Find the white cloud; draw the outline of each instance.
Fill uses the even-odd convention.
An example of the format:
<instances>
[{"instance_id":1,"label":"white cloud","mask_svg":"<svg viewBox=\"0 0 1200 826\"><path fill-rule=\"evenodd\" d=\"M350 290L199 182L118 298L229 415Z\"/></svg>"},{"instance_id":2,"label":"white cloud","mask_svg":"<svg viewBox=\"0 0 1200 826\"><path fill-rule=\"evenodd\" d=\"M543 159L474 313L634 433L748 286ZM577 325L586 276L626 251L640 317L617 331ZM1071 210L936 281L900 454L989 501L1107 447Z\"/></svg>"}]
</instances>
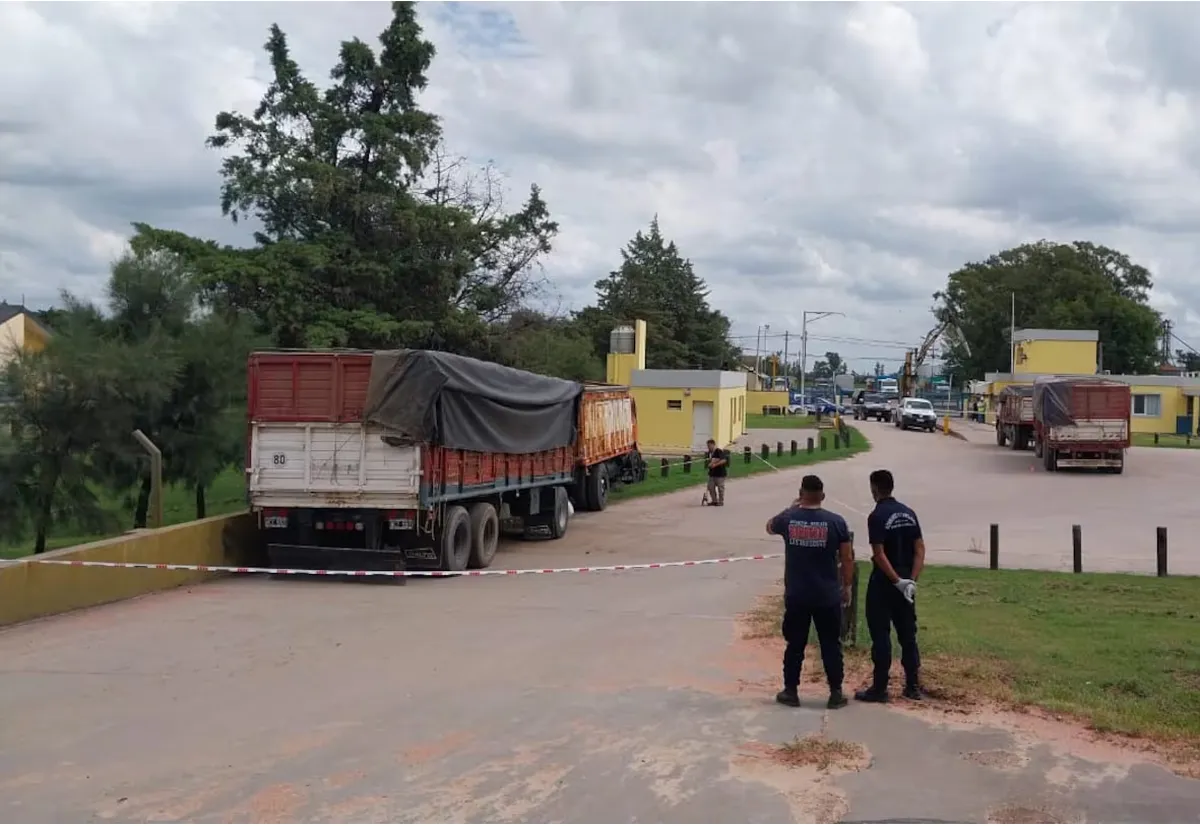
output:
<instances>
[{"instance_id":1,"label":"white cloud","mask_svg":"<svg viewBox=\"0 0 1200 826\"><path fill-rule=\"evenodd\" d=\"M424 103L442 115L451 146L508 173L514 200L538 182L563 230L545 268L561 304L575 308L592 300L592 283L619 263L618 249L654 216L711 285L713 300L751 341L760 323L798 335L802 309L840 310L847 317L820 322L829 347L856 361L899 357L899 346L843 341L917 342L931 324L928 303L950 269L1013 244L1043 238L1091 240L1121 249L1151 268L1160 287L1153 300L1175 319L1182 337L1200 341L1200 290L1191 227L1200 217L1195 40L1200 14L1187 4L516 4L424 5L421 18L438 51ZM344 37L374 41L390 13L383 3L95 4L2 4L0 8L0 294L49 304L61 288L95 296L132 220L232 241L246 237L217 210L219 156L202 145L218 110L253 108L269 75L261 47L271 22L279 22L311 79L323 81Z\"/></svg>"}]
</instances>

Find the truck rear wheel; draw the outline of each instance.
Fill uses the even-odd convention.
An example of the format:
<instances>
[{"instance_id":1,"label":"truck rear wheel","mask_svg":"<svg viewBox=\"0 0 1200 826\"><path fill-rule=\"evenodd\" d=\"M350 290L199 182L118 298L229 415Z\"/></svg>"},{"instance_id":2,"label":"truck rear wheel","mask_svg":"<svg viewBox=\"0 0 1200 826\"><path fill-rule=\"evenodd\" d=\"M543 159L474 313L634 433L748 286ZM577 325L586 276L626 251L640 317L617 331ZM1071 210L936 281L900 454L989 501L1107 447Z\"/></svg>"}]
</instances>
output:
<instances>
[{"instance_id":1,"label":"truck rear wheel","mask_svg":"<svg viewBox=\"0 0 1200 826\"><path fill-rule=\"evenodd\" d=\"M1056 459L1056 451L1048 445L1043 446L1043 461L1045 469L1050 472L1054 472L1057 468Z\"/></svg>"},{"instance_id":2,"label":"truck rear wheel","mask_svg":"<svg viewBox=\"0 0 1200 826\"><path fill-rule=\"evenodd\" d=\"M1003 427L997 423L996 428L996 444L1001 447L1004 447L1006 443L1006 436Z\"/></svg>"},{"instance_id":3,"label":"truck rear wheel","mask_svg":"<svg viewBox=\"0 0 1200 826\"><path fill-rule=\"evenodd\" d=\"M1015 428L1011 436L1011 440L1010 449L1013 451L1017 451L1023 449L1023 436L1019 428Z\"/></svg>"},{"instance_id":4,"label":"truck rear wheel","mask_svg":"<svg viewBox=\"0 0 1200 826\"><path fill-rule=\"evenodd\" d=\"M585 506L588 511L602 511L606 508L609 485L607 466L602 463L591 467L584 483L585 495Z\"/></svg>"},{"instance_id":5,"label":"truck rear wheel","mask_svg":"<svg viewBox=\"0 0 1200 826\"><path fill-rule=\"evenodd\" d=\"M489 502L479 502L472 505L469 513L470 547L468 566L473 569L485 569L490 566L496 555L499 537L499 520L495 507Z\"/></svg>"},{"instance_id":6,"label":"truck rear wheel","mask_svg":"<svg viewBox=\"0 0 1200 826\"><path fill-rule=\"evenodd\" d=\"M441 563L444 570L457 572L466 570L471 556L472 543L470 519L467 510L458 504L446 508L441 533Z\"/></svg>"}]
</instances>

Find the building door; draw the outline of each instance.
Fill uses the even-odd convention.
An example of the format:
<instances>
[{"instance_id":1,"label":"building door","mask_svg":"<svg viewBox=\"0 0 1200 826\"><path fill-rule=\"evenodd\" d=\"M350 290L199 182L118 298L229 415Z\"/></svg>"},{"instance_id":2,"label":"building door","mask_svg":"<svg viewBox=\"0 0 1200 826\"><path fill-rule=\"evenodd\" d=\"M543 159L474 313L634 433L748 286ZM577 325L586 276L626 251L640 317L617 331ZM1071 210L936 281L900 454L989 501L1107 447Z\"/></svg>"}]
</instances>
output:
<instances>
[{"instance_id":1,"label":"building door","mask_svg":"<svg viewBox=\"0 0 1200 826\"><path fill-rule=\"evenodd\" d=\"M694 449L701 450L705 449L707 440L713 437L714 411L712 402L700 401L694 401L692 407L692 445Z\"/></svg>"}]
</instances>

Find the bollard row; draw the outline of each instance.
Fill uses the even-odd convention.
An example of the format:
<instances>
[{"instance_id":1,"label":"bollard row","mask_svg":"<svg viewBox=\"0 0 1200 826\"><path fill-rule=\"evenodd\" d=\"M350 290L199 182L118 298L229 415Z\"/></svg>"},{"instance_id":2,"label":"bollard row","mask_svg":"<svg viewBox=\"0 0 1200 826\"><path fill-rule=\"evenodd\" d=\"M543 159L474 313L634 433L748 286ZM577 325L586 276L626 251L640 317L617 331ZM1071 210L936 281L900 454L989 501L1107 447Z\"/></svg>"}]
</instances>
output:
<instances>
[{"instance_id":1,"label":"bollard row","mask_svg":"<svg viewBox=\"0 0 1200 826\"><path fill-rule=\"evenodd\" d=\"M1168 532L1166 527L1160 526L1156 528L1156 574L1159 578L1168 576ZM1071 531L1072 539L1072 569L1074 573L1083 573L1082 535L1081 525L1074 524ZM989 569L998 571L999 567L1000 540L998 524L991 524L989 528Z\"/></svg>"},{"instance_id":2,"label":"bollard row","mask_svg":"<svg viewBox=\"0 0 1200 826\"><path fill-rule=\"evenodd\" d=\"M805 448L807 453L811 454L818 450L826 451L828 447L825 435L821 435L816 442L813 437L808 437ZM850 447L850 439L848 434L842 435L834 432L833 439L833 447L836 450ZM679 464L684 474L691 474L693 467L694 457L689 454L682 456ZM674 463L666 457L660 459L660 472L663 477L669 476L670 468ZM754 450L748 445L743 447L742 457L745 464L751 464L754 458ZM760 446L759 455L762 460L770 460L772 453L771 447L765 443ZM774 453L775 457L783 457L785 453L785 443L780 441L775 444ZM791 440L788 449L793 457L799 455L800 446L797 440Z\"/></svg>"}]
</instances>

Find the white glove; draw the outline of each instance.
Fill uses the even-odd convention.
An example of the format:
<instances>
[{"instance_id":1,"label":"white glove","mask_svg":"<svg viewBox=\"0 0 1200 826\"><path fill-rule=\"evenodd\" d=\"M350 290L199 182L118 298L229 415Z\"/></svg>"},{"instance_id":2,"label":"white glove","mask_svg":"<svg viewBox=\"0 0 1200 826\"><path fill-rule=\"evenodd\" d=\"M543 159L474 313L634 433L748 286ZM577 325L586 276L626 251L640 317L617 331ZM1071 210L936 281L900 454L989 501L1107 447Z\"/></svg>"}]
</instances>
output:
<instances>
[{"instance_id":1,"label":"white glove","mask_svg":"<svg viewBox=\"0 0 1200 826\"><path fill-rule=\"evenodd\" d=\"M912 603L914 602L917 585L914 580L901 578L894 584L908 602Z\"/></svg>"}]
</instances>

